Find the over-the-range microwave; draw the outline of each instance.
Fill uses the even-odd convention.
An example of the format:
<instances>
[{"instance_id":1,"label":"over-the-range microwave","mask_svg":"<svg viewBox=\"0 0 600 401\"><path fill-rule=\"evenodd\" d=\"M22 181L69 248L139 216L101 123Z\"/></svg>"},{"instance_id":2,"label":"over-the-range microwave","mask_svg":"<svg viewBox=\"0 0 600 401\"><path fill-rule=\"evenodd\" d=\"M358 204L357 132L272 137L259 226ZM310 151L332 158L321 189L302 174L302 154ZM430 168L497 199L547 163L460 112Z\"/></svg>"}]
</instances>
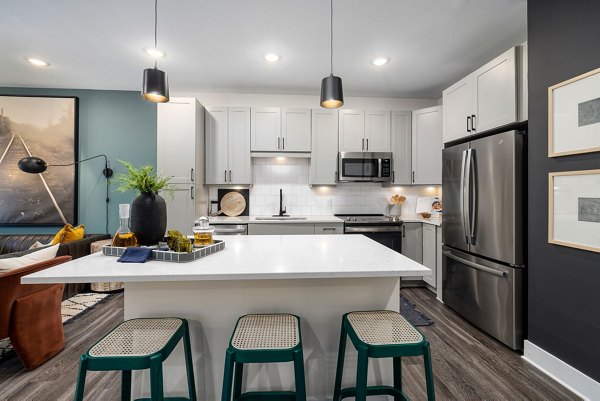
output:
<instances>
[{"instance_id":1,"label":"over-the-range microwave","mask_svg":"<svg viewBox=\"0 0 600 401\"><path fill-rule=\"evenodd\" d=\"M338 182L392 182L392 152L340 152L338 157L339 163L338 171L339 177Z\"/></svg>"}]
</instances>

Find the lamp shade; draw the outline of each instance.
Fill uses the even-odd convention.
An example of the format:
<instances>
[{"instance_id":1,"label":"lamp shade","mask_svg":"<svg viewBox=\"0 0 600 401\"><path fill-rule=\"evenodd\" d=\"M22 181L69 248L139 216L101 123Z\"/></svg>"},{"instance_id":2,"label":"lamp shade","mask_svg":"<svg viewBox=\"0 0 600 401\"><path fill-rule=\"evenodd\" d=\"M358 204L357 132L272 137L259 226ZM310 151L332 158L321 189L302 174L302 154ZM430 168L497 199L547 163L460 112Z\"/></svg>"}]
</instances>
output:
<instances>
[{"instance_id":1,"label":"lamp shade","mask_svg":"<svg viewBox=\"0 0 600 401\"><path fill-rule=\"evenodd\" d=\"M322 80L321 88L321 92L320 103L321 107L330 109L337 108L341 107L344 103L343 96L342 81L340 77L335 76L332 74Z\"/></svg>"},{"instance_id":2,"label":"lamp shade","mask_svg":"<svg viewBox=\"0 0 600 401\"><path fill-rule=\"evenodd\" d=\"M144 69L143 80L143 85L142 94L145 99L151 102L160 103L164 103L169 101L169 91L167 74L163 71L155 68Z\"/></svg>"},{"instance_id":3,"label":"lamp shade","mask_svg":"<svg viewBox=\"0 0 600 401\"><path fill-rule=\"evenodd\" d=\"M18 168L24 172L29 173L33 173L35 174L44 172L47 168L47 165L45 161L37 157L28 157L21 159L18 163Z\"/></svg>"}]
</instances>

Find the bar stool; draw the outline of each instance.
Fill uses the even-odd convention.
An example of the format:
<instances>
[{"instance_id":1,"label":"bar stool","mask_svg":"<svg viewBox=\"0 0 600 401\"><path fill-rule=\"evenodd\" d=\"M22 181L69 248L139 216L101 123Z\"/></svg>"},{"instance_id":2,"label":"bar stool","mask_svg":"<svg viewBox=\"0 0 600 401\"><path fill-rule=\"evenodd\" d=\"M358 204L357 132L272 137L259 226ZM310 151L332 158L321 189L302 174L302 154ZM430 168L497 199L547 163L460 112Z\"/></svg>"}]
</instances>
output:
<instances>
[{"instance_id":1,"label":"bar stool","mask_svg":"<svg viewBox=\"0 0 600 401\"><path fill-rule=\"evenodd\" d=\"M121 401L127 401L131 400L131 374L132 370L150 369L151 398L146 398L142 400L160 401L164 400L183 401L196 401L196 395L190 341L188 324L187 320L179 318L139 318L125 321L119 325L97 342L81 357L75 397L75 401L83 401L86 371L103 371L118 370L122 371ZM171 353L181 339L183 339L188 386L189 398L179 397L164 398L163 389L162 363Z\"/></svg>"},{"instance_id":2,"label":"bar stool","mask_svg":"<svg viewBox=\"0 0 600 401\"><path fill-rule=\"evenodd\" d=\"M262 400L269 399L281 401L285 400L294 401L306 401L306 395L304 373L304 364L299 317L289 314L252 314L243 316L238 319L226 353L223 383L222 401L231 401L233 380L233 400ZM243 365L249 363L290 362L291 360L294 364L296 391L258 391L242 393L242 383Z\"/></svg>"},{"instance_id":3,"label":"bar stool","mask_svg":"<svg viewBox=\"0 0 600 401\"><path fill-rule=\"evenodd\" d=\"M423 355L426 379L428 401L435 401L434 385L429 344L421 333L416 329L397 312L384 310L380 311L371 311L351 312L344 315L342 320L341 333L334 391L333 401L338 401L344 398L355 396L355 401L365 401L367 396L374 395L386 395L393 396L395 401L405 401L409 398L403 393L402 388L401 357ZM393 358L393 368L394 386L367 386L368 368L368 357L375 358ZM358 352L356 387L341 389L346 340L347 334Z\"/></svg>"}]
</instances>

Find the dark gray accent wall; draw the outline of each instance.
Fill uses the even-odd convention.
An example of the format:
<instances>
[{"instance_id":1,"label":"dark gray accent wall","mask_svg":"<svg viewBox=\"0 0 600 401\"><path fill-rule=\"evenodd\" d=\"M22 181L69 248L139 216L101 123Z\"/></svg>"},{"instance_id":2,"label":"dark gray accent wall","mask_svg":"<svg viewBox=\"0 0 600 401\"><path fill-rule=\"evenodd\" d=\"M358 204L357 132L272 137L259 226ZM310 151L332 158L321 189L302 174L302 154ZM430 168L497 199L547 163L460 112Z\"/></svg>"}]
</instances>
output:
<instances>
[{"instance_id":1,"label":"dark gray accent wall","mask_svg":"<svg viewBox=\"0 0 600 401\"><path fill-rule=\"evenodd\" d=\"M596 380L600 380L600 254L592 252L548 244L547 240L548 200L548 172L594 169L600 169L600 153L554 158L547 158L548 113L547 108L547 87L600 67L600 49L597 43L600 36L600 1L584 0L528 0L529 86L529 159L528 176L529 180L528 233L529 248L528 303L528 340Z\"/></svg>"}]
</instances>

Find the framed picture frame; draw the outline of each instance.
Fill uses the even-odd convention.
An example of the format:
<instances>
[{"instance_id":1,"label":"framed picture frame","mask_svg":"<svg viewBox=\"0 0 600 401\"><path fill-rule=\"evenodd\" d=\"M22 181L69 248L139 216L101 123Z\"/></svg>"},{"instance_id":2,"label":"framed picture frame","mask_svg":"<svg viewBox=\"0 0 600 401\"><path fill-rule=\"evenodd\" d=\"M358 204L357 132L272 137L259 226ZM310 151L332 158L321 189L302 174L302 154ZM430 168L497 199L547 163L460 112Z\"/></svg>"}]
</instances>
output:
<instances>
[{"instance_id":1,"label":"framed picture frame","mask_svg":"<svg viewBox=\"0 0 600 401\"><path fill-rule=\"evenodd\" d=\"M600 68L591 71L552 86L548 88L548 157L554 157L594 152L600 152Z\"/></svg>"},{"instance_id":2,"label":"framed picture frame","mask_svg":"<svg viewBox=\"0 0 600 401\"><path fill-rule=\"evenodd\" d=\"M549 173L548 242L554 244L596 252L600 252L600 170L584 170L580 171L573 171Z\"/></svg>"},{"instance_id":3,"label":"framed picture frame","mask_svg":"<svg viewBox=\"0 0 600 401\"><path fill-rule=\"evenodd\" d=\"M77 224L78 190L78 170L76 165L69 165L78 161L78 114L79 98L70 96L46 96L6 95L0 94L0 226L61 226L67 223ZM20 159L33 155L44 160L48 165L48 169L40 174L28 174L18 169L17 164Z\"/></svg>"}]
</instances>

